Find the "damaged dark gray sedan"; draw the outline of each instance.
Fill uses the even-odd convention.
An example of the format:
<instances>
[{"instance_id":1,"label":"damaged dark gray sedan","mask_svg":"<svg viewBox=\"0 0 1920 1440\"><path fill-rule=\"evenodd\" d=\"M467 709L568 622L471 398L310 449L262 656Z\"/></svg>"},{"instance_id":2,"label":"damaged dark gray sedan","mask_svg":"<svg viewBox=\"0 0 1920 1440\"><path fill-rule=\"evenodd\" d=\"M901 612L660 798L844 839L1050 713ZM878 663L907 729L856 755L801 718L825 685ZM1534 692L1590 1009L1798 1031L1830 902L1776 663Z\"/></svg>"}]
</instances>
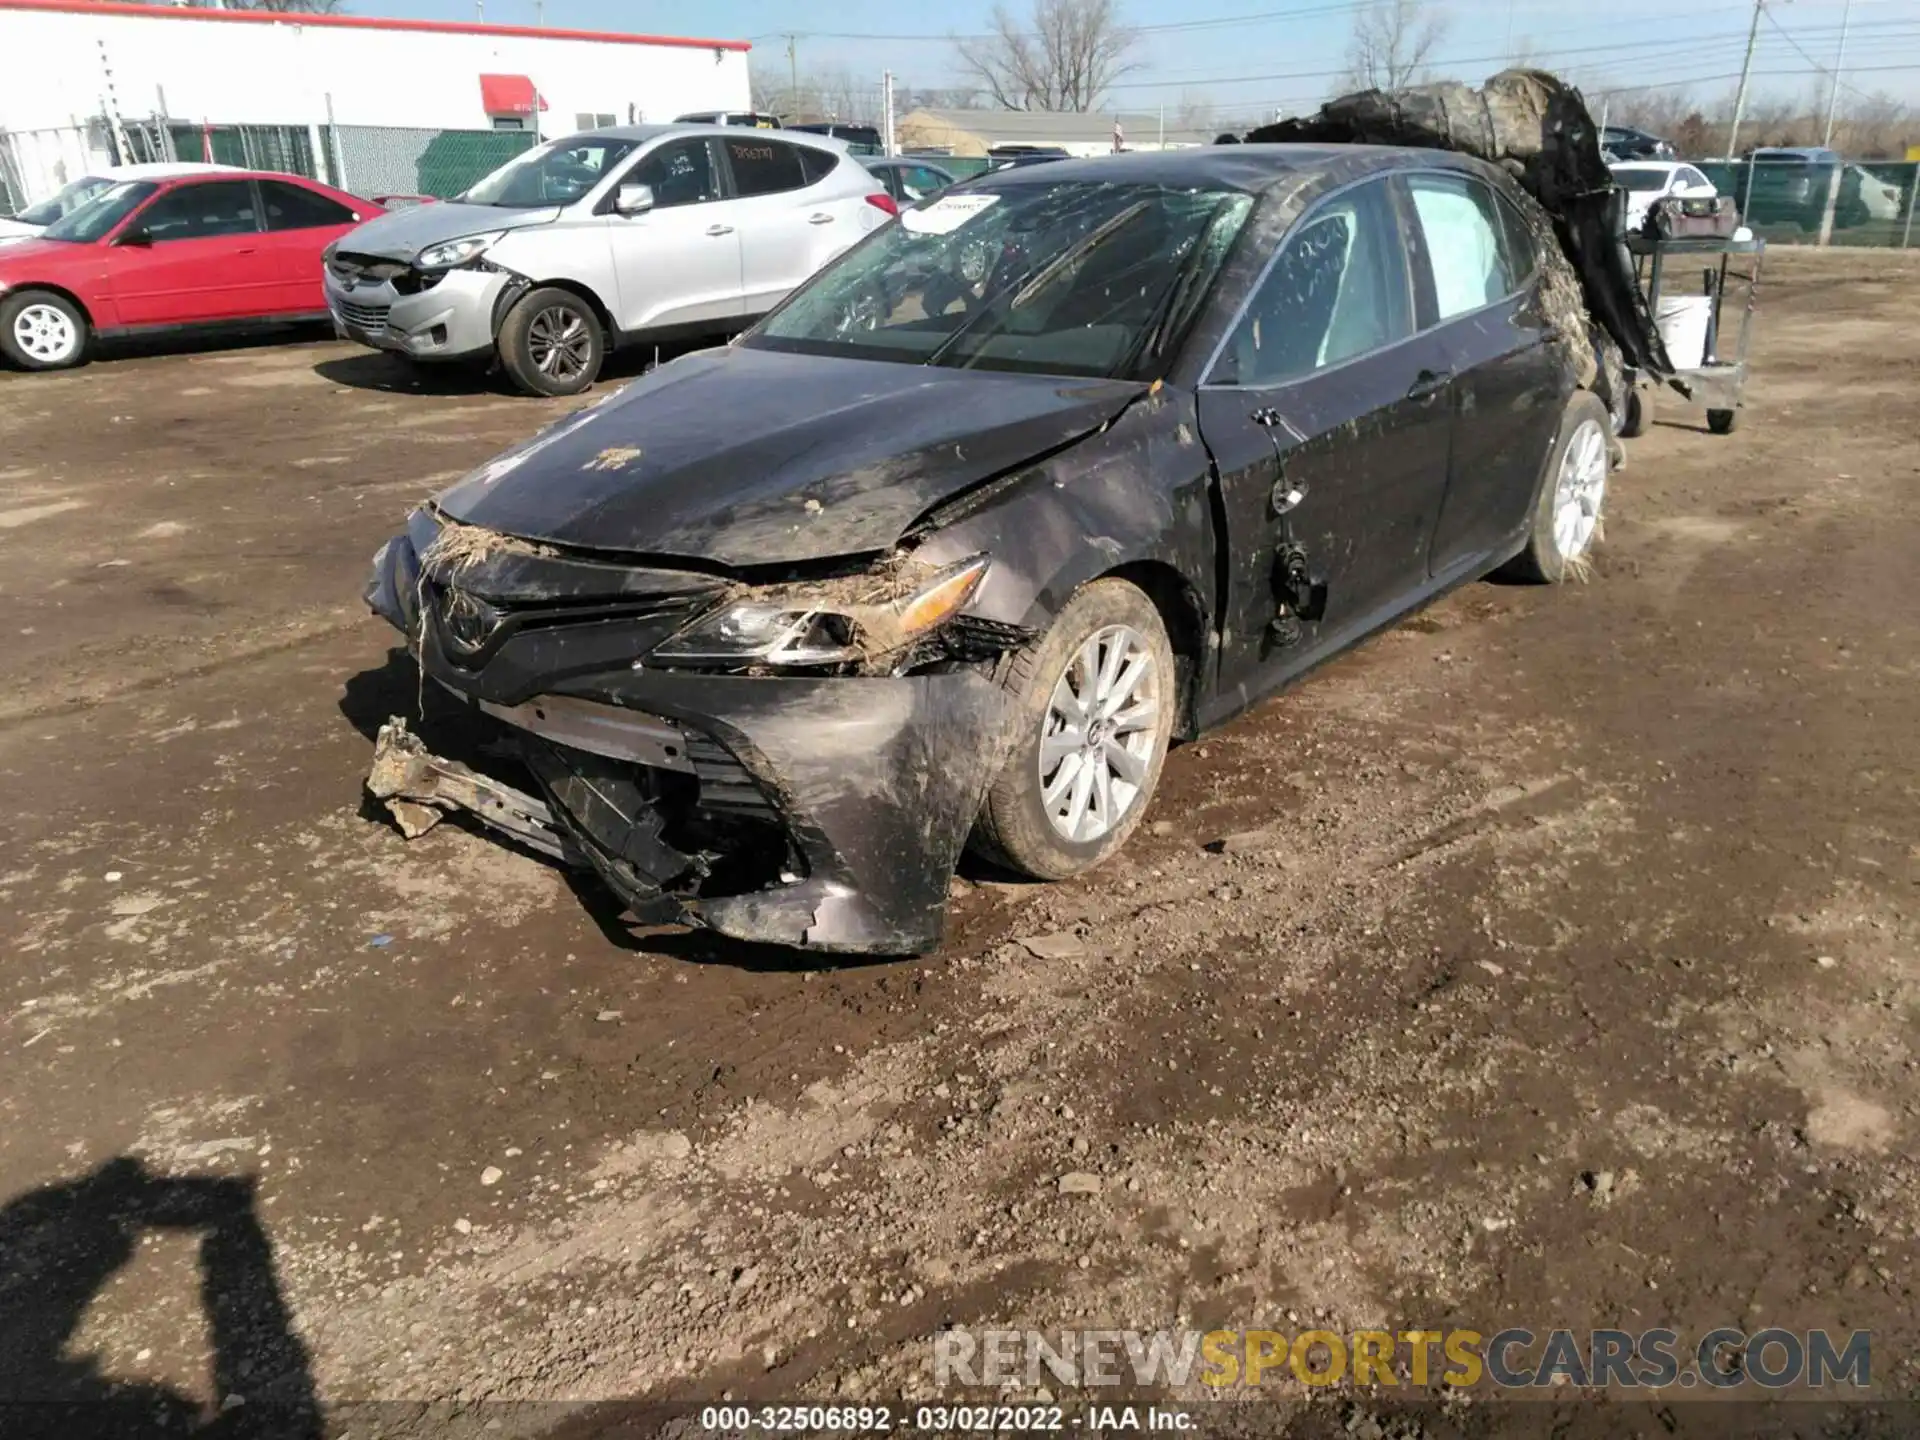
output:
<instances>
[{"instance_id":1,"label":"damaged dark gray sedan","mask_svg":"<svg viewBox=\"0 0 1920 1440\"><path fill-rule=\"evenodd\" d=\"M999 864L1047 880L1084 872L1122 845L1149 806L1170 741L1200 734L1441 593L1494 571L1553 582L1586 563L1614 458L1604 392L1612 343L1593 324L1550 217L1498 167L1434 149L1254 144L1008 170L919 205L848 253L732 346L678 359L479 469L415 515L378 558L368 598L406 637L426 675L491 718L525 763L527 790L439 758L399 720L384 729L370 786L410 832L459 809L564 862L594 869L642 921L689 920L734 937L835 950L910 954L938 944L952 870L968 842Z\"/></svg>"}]
</instances>

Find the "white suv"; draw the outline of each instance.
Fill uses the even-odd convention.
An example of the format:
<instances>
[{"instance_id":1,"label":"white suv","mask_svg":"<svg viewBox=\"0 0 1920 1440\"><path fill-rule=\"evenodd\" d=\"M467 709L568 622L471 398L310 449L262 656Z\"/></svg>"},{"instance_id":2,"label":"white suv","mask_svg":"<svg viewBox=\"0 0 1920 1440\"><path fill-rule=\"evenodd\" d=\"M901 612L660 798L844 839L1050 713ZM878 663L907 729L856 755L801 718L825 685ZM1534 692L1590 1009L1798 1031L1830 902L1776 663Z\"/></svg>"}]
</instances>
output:
<instances>
[{"instance_id":1,"label":"white suv","mask_svg":"<svg viewBox=\"0 0 1920 1440\"><path fill-rule=\"evenodd\" d=\"M896 205L872 174L835 142L726 126L628 126L587 132L539 146L497 170L455 200L386 213L349 233L327 252L325 289L337 330L345 337L422 361L467 360L495 355L518 386L542 396L579 393L593 383L608 349L640 340L744 328L819 268L896 214Z\"/></svg>"}]
</instances>

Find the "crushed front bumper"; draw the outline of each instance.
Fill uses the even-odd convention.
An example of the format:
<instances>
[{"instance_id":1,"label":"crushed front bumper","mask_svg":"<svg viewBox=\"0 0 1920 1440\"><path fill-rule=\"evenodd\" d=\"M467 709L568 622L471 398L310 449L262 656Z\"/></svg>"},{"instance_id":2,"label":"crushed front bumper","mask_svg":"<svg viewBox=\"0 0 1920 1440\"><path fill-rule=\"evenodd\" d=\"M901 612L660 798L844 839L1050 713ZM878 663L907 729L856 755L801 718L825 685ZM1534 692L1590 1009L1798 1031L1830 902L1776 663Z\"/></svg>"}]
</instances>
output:
<instances>
[{"instance_id":1,"label":"crushed front bumper","mask_svg":"<svg viewBox=\"0 0 1920 1440\"><path fill-rule=\"evenodd\" d=\"M369 600L404 632L427 675L480 711L510 740L539 794L509 788L431 756L401 725L383 730L369 786L410 830L432 820L421 808L463 811L562 863L591 866L644 922L684 919L738 939L842 951L908 955L938 947L952 872L1008 744L1012 719L1008 693L978 668L880 677L745 676L634 668L632 659L650 648L645 616L630 622L630 649L619 621L527 625L463 665L452 660L410 541L402 536L383 550Z\"/></svg>"},{"instance_id":2,"label":"crushed front bumper","mask_svg":"<svg viewBox=\"0 0 1920 1440\"><path fill-rule=\"evenodd\" d=\"M404 354L421 361L471 359L491 352L495 342L493 318L497 300L513 278L505 272L457 268L438 278L429 288L403 293L390 281L363 281L348 287L329 270L324 279L325 297L338 335L369 347Z\"/></svg>"}]
</instances>

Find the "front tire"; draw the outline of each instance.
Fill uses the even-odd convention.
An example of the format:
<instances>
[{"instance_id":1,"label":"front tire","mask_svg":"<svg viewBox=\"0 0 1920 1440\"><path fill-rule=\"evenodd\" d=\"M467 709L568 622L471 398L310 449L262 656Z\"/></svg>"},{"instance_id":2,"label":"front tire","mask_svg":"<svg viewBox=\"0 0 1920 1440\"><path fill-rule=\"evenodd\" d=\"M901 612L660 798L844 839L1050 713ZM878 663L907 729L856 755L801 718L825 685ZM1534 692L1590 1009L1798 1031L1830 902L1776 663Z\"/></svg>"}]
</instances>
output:
<instances>
[{"instance_id":1,"label":"front tire","mask_svg":"<svg viewBox=\"0 0 1920 1440\"><path fill-rule=\"evenodd\" d=\"M1550 451L1525 548L1500 571L1503 576L1530 583L1559 583L1570 575L1583 575L1592 548L1601 535L1601 513L1612 464L1609 412L1592 392L1579 391L1570 399L1557 440Z\"/></svg>"},{"instance_id":2,"label":"front tire","mask_svg":"<svg viewBox=\"0 0 1920 1440\"><path fill-rule=\"evenodd\" d=\"M552 397L576 395L588 389L597 377L606 353L606 335L592 307L577 294L557 288L541 288L530 291L512 306L502 324L497 345L502 365L515 384L529 394Z\"/></svg>"},{"instance_id":3,"label":"front tire","mask_svg":"<svg viewBox=\"0 0 1920 1440\"><path fill-rule=\"evenodd\" d=\"M0 306L0 351L15 365L34 372L75 367L85 359L92 333L86 315L76 304L60 295L46 290L25 290L7 298Z\"/></svg>"},{"instance_id":4,"label":"front tire","mask_svg":"<svg viewBox=\"0 0 1920 1440\"><path fill-rule=\"evenodd\" d=\"M973 836L975 848L993 861L1037 879L1060 880L1093 868L1120 848L1147 810L1163 767L1178 697L1178 681L1171 644L1157 606L1142 590L1121 578L1097 579L1075 594L1043 637L1016 656L1003 683L1017 695L1017 741L987 799Z\"/></svg>"},{"instance_id":5,"label":"front tire","mask_svg":"<svg viewBox=\"0 0 1920 1440\"><path fill-rule=\"evenodd\" d=\"M1707 416L1709 430L1716 435L1727 435L1733 433L1738 426L1739 414L1738 409L1708 409Z\"/></svg>"}]
</instances>

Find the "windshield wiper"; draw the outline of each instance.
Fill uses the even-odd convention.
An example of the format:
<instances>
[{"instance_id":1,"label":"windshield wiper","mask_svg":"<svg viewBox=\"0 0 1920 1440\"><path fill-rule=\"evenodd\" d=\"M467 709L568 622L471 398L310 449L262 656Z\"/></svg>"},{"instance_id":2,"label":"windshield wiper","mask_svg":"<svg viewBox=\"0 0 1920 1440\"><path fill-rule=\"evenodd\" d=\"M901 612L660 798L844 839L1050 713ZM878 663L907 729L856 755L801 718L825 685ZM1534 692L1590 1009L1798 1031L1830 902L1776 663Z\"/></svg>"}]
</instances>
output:
<instances>
[{"instance_id":1,"label":"windshield wiper","mask_svg":"<svg viewBox=\"0 0 1920 1440\"><path fill-rule=\"evenodd\" d=\"M1221 206L1217 205L1201 227L1174 283L1164 292L1127 359L1124 369L1129 369L1148 356L1159 356L1164 346L1185 323L1195 296L1195 285L1204 272L1209 240L1221 213Z\"/></svg>"},{"instance_id":2,"label":"windshield wiper","mask_svg":"<svg viewBox=\"0 0 1920 1440\"><path fill-rule=\"evenodd\" d=\"M1033 274L1012 297L1006 308L1010 311L1027 304L1069 266L1084 258L1151 207L1152 201L1144 199L1135 202L1096 228ZM923 363L930 366L939 364L958 342L983 320L995 313L999 303L1012 287L1010 283L983 300L980 309L964 319L946 339L928 355Z\"/></svg>"}]
</instances>

